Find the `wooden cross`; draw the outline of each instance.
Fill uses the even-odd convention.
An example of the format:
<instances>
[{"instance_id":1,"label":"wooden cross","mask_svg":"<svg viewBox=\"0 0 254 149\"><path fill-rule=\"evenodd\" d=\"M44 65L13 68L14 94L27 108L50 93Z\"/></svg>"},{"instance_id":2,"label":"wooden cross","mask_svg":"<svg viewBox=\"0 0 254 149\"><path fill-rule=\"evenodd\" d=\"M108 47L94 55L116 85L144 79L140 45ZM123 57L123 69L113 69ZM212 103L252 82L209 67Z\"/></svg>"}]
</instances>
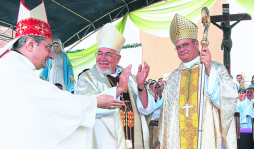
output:
<instances>
[{"instance_id":1,"label":"wooden cross","mask_svg":"<svg viewBox=\"0 0 254 149\"><path fill-rule=\"evenodd\" d=\"M193 108L193 105L189 106L187 102L186 106L183 106L182 109L186 109L186 117L189 117L189 108Z\"/></svg>"},{"instance_id":2,"label":"wooden cross","mask_svg":"<svg viewBox=\"0 0 254 149\"><path fill-rule=\"evenodd\" d=\"M242 20L251 20L251 18L247 13L237 14L230 14L229 11L229 4L222 4L223 15L219 15L213 16L210 17L212 22L214 24L213 22L220 22L224 21L228 26L232 27L238 23L240 22L235 23L231 26L230 25L230 21L236 21L244 15L246 15L246 17L241 19ZM230 74L230 52L231 48L227 50L224 49L224 60L223 58L224 64L225 66L229 74ZM223 39L225 38L225 34L228 35L225 32L229 30L223 30ZM228 32L229 38L231 35L231 28L230 29L230 35ZM216 26L218 27L217 24Z\"/></svg>"}]
</instances>

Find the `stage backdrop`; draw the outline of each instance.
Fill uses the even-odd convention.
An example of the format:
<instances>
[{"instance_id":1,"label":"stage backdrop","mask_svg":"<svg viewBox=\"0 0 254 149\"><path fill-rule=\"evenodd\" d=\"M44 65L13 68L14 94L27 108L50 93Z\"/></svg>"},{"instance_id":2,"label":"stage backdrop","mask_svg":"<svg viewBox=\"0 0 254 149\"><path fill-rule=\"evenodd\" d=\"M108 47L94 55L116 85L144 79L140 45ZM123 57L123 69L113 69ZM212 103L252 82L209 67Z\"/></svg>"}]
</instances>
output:
<instances>
[{"instance_id":1,"label":"stage backdrop","mask_svg":"<svg viewBox=\"0 0 254 149\"><path fill-rule=\"evenodd\" d=\"M229 2L230 4L230 13L247 13L245 12L253 13L253 1L227 0L208 0L204 1L188 0L182 1L172 0L167 2L163 2L128 13L120 20L113 22L122 34L123 33L126 39L126 44L132 44L141 43L143 47L130 48L124 49L122 53L122 59L119 63L125 66L132 62L133 66L132 74L136 74L134 64L137 65L142 62L147 61L151 68L148 78L157 79L163 76L164 73L171 73L180 63L173 45L170 40L169 35L169 27L175 13L178 13L197 24L198 28L198 40L201 41L204 29L201 20L201 8L205 6L209 8L210 12L210 15L222 15L222 4ZM95 62L94 54L97 50L96 37L96 33L85 40L90 41L84 44L74 47L71 51L77 52L68 54L74 67L75 76L85 68L90 68ZM238 65L240 62L245 62L239 58L234 58L238 55L242 53L239 50L243 51L248 44L242 44L243 38L246 42L251 43L251 41L246 41L250 38L245 38L244 33L250 33L254 31L240 26L248 21L241 22L233 28L232 35L233 45L231 59L232 64L231 71L234 76L239 73L243 68L245 72L249 67L243 67L247 65ZM212 54L212 60L223 63L223 52L221 49L221 43L223 35L222 31L213 25L210 25L208 39L210 42L209 48ZM250 52L244 52L244 58L253 55L251 54L246 54ZM235 34L238 29L241 33ZM235 2L238 7L233 7ZM124 57L130 57L131 54L133 56L129 59ZM67 50L72 46L64 48ZM238 47L237 44L241 44L241 47ZM142 53L139 57L140 50ZM243 7L246 9L239 9ZM251 73L251 71L248 76L249 77Z\"/></svg>"}]
</instances>

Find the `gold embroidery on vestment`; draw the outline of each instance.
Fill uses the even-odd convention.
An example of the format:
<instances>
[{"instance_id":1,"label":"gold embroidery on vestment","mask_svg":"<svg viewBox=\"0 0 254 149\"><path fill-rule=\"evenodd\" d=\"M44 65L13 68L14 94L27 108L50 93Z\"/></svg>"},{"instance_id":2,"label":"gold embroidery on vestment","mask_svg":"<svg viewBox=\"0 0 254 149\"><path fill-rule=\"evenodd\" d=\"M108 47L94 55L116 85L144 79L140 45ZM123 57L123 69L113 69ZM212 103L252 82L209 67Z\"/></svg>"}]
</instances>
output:
<instances>
[{"instance_id":1,"label":"gold embroidery on vestment","mask_svg":"<svg viewBox=\"0 0 254 149\"><path fill-rule=\"evenodd\" d=\"M188 74L188 70L183 70L182 73L179 103L179 119L180 131L181 149L196 149L197 147L198 127L198 87L199 71L199 67L194 67L196 68L191 69L190 77L189 92L189 98L187 101L187 86ZM182 108L187 104L194 107L188 109L188 117L186 117L186 109Z\"/></svg>"}]
</instances>

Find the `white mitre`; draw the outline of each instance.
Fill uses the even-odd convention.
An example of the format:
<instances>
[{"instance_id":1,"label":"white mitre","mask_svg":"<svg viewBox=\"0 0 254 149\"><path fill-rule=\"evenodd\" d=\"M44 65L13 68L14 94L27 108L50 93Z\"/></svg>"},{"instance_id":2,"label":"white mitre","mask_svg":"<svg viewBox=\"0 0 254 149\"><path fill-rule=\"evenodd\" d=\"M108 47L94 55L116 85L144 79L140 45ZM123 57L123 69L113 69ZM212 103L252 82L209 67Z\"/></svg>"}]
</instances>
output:
<instances>
[{"instance_id":1,"label":"white mitre","mask_svg":"<svg viewBox=\"0 0 254 149\"><path fill-rule=\"evenodd\" d=\"M125 40L125 39L122 34L118 31L114 25L110 23L108 23L104 25L98 33L97 36L97 40L98 48L107 48L112 49L116 51L120 52L124 44Z\"/></svg>"}]
</instances>

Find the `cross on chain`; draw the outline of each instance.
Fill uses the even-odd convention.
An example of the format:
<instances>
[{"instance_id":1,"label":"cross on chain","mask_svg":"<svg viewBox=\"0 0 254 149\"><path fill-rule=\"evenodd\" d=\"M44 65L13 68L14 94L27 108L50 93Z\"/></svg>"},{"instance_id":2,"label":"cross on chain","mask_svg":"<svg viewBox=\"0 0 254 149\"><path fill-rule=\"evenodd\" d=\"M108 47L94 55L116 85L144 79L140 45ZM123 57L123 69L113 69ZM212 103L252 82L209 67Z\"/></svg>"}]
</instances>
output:
<instances>
[{"instance_id":1,"label":"cross on chain","mask_svg":"<svg viewBox=\"0 0 254 149\"><path fill-rule=\"evenodd\" d=\"M187 102L186 106L183 106L182 109L186 109L186 117L189 117L189 108L193 108L193 105L189 106Z\"/></svg>"}]
</instances>

